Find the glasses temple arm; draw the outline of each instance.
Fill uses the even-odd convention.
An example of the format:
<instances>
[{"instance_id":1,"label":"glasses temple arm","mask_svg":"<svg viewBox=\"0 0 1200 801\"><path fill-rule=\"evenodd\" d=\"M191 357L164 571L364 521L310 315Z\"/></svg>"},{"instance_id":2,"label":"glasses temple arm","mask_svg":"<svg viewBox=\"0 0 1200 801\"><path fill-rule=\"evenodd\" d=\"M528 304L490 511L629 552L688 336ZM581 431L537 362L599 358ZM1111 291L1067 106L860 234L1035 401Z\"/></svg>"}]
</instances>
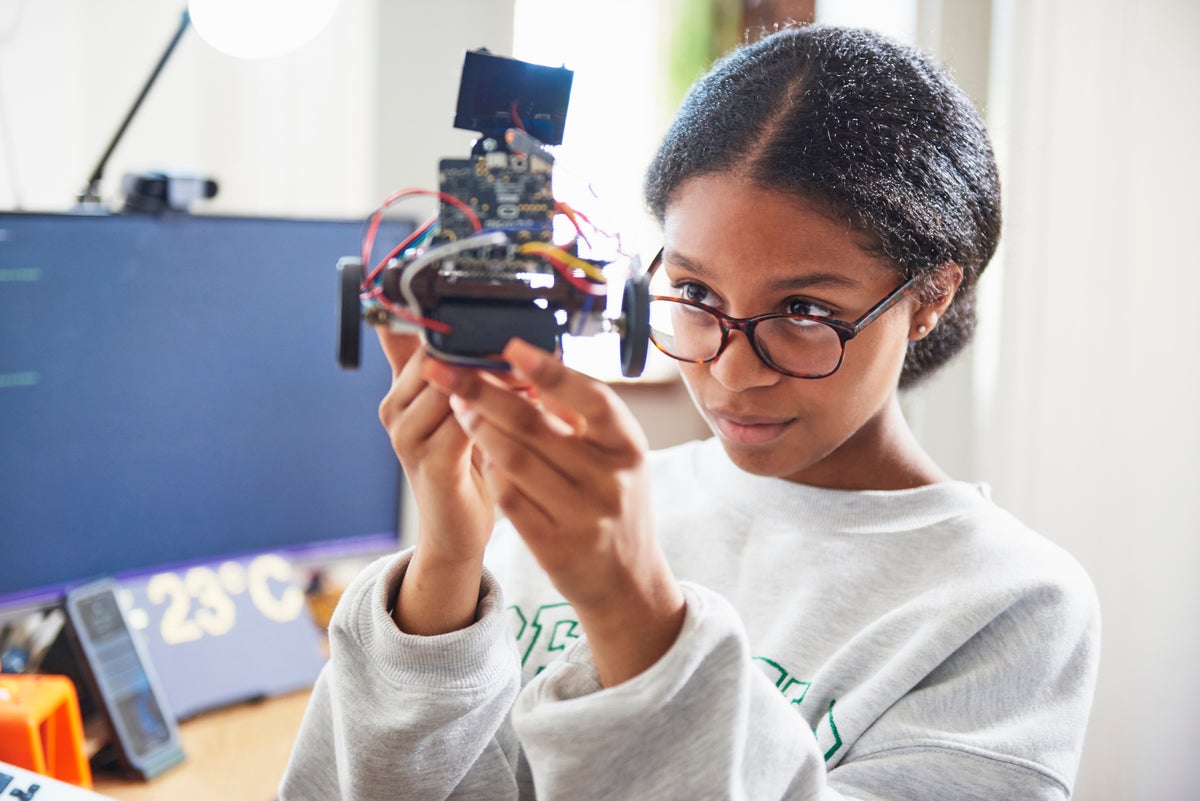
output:
<instances>
[{"instance_id":1,"label":"glasses temple arm","mask_svg":"<svg viewBox=\"0 0 1200 801\"><path fill-rule=\"evenodd\" d=\"M895 290L855 321L853 325L853 335L857 335L860 331L880 317L910 293L917 277L913 276L899 286Z\"/></svg>"}]
</instances>

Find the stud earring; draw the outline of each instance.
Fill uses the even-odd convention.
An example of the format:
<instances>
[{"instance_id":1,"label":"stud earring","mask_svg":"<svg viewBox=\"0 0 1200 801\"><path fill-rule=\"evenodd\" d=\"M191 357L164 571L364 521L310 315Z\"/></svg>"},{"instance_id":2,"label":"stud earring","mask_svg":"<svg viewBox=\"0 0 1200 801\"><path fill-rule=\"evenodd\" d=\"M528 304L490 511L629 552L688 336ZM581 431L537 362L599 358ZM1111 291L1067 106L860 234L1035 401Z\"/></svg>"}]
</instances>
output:
<instances>
[{"instance_id":1,"label":"stud earring","mask_svg":"<svg viewBox=\"0 0 1200 801\"><path fill-rule=\"evenodd\" d=\"M936 324L937 320L937 313L931 313L930 318L930 322L928 325L924 324L919 324L916 329L918 334L922 336L928 333L932 325Z\"/></svg>"}]
</instances>

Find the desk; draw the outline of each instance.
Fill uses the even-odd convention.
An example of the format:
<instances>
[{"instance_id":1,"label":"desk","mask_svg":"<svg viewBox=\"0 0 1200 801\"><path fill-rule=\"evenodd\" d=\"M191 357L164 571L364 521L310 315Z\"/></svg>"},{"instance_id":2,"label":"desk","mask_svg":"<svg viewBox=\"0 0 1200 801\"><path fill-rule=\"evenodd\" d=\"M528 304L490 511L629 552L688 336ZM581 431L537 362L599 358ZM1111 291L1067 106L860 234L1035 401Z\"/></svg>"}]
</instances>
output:
<instances>
[{"instance_id":1,"label":"desk","mask_svg":"<svg viewBox=\"0 0 1200 801\"><path fill-rule=\"evenodd\" d=\"M304 691L261 701L242 704L203 714L180 724L181 744L186 758L184 762L148 782L124 779L97 773L94 777L94 790L122 801L213 801L217 799L237 799L241 801L269 801L276 798L278 786L309 698L309 691Z\"/></svg>"}]
</instances>

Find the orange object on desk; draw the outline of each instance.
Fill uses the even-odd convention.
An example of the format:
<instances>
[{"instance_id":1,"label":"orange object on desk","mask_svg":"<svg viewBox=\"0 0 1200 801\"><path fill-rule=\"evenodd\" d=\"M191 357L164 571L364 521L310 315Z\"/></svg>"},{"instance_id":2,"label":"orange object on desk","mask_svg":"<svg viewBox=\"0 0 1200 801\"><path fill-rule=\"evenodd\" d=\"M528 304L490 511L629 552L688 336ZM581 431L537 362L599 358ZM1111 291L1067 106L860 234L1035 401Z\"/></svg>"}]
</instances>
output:
<instances>
[{"instance_id":1,"label":"orange object on desk","mask_svg":"<svg viewBox=\"0 0 1200 801\"><path fill-rule=\"evenodd\" d=\"M74 684L66 676L30 674L0 674L0 760L85 788L92 788L92 777L87 757L78 698Z\"/></svg>"}]
</instances>

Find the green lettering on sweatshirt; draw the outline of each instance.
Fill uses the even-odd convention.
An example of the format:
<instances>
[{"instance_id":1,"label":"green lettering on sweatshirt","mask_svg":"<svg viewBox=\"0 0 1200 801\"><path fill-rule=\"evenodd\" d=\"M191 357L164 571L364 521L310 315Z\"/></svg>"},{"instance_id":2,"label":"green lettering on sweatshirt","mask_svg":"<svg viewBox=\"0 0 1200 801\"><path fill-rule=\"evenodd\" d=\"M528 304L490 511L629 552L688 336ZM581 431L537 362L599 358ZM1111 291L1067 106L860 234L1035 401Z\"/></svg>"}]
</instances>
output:
<instances>
[{"instance_id":1,"label":"green lettering on sweatshirt","mask_svg":"<svg viewBox=\"0 0 1200 801\"><path fill-rule=\"evenodd\" d=\"M754 660L760 661L772 668L778 675L775 681L775 685L792 704L801 704L811 687L811 682L801 681L790 676L788 671L778 663L766 657L754 656Z\"/></svg>"},{"instance_id":2,"label":"green lettering on sweatshirt","mask_svg":"<svg viewBox=\"0 0 1200 801\"><path fill-rule=\"evenodd\" d=\"M530 620L517 605L510 606L509 610L514 613L517 625L514 633L519 645L523 646L522 657L522 665L526 666L536 649L542 658L547 658L554 652L565 650L569 640L579 639L578 622L574 616L574 611L567 602L540 605ZM543 638L543 633L549 628L549 635Z\"/></svg>"},{"instance_id":3,"label":"green lettering on sweatshirt","mask_svg":"<svg viewBox=\"0 0 1200 801\"><path fill-rule=\"evenodd\" d=\"M512 615L512 632L522 652L522 667L528 666L532 657L539 673L554 657L554 653L564 651L570 642L581 637L579 623L572 608L565 602L540 605L530 619L515 603L507 608ZM753 660L763 664L778 691L795 706L801 704L808 695L813 683L795 678L780 662L763 656L754 656ZM844 745L833 716L836 700L831 700L826 714L822 717L813 733L819 741L826 723L832 743L823 755L826 762Z\"/></svg>"}]
</instances>

